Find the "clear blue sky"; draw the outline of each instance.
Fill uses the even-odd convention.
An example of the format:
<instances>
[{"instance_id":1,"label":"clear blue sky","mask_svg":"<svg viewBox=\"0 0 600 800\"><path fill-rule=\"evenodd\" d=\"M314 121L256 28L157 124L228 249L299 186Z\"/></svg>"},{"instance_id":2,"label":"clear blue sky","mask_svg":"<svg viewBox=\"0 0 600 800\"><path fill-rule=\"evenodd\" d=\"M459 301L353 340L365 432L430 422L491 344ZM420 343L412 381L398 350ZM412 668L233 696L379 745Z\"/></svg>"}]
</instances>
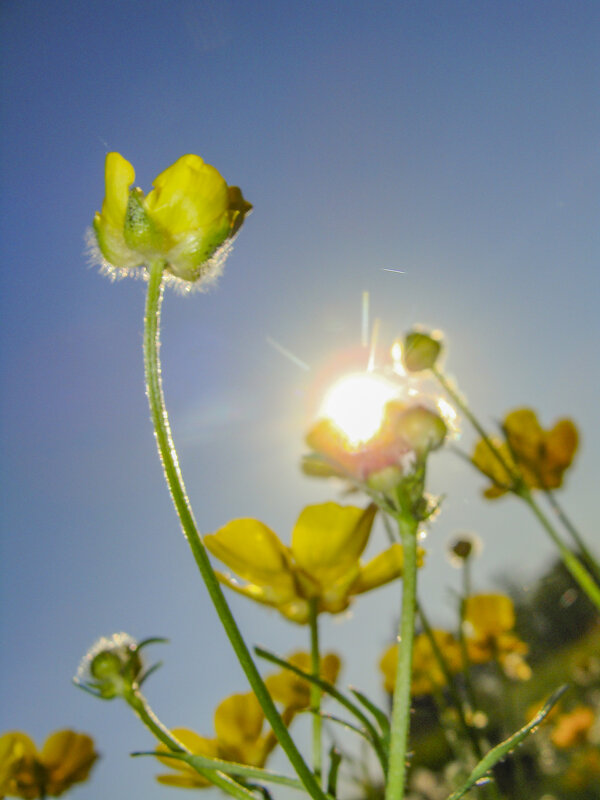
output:
<instances>
[{"instance_id":1,"label":"clear blue sky","mask_svg":"<svg viewBox=\"0 0 600 800\"><path fill-rule=\"evenodd\" d=\"M569 413L582 429L582 449L563 496L580 526L592 532L597 519L599 234L598 230L600 5L596 2L244 2L240 0L41 2L7 0L2 5L2 306L3 494L0 729L23 729L40 741L53 729L68 726L91 732L104 756L90 783L74 792L76 799L165 798L170 792L154 783L155 765L129 759L128 752L150 746L151 739L124 706L95 702L69 685L80 657L97 636L123 630L137 637L167 635L172 643L156 654L167 663L148 685L150 699L165 722L212 734L212 709L224 695L247 688L221 634L175 520L156 457L142 383L141 337L144 284L134 280L112 284L86 265L83 236L103 198L103 156L115 149L131 160L146 191L155 175L185 152L197 152L243 190L255 206L216 290L206 295L165 297L163 350L165 389L187 482L202 530L211 531L235 516L258 516L286 537L302 505L335 497L335 488L303 479L298 469L313 377L339 350L359 344L361 293L367 289L385 341L419 321L445 330L449 344L448 367L486 422L521 404L535 407L546 425ZM422 575L422 596L436 622L449 624L449 590L458 580L444 559L444 543L456 529L477 530L486 544L475 584L490 589L506 571L528 583L552 552L524 510L507 498L490 507L478 498L483 482L450 454L440 454L432 471L432 491L449 494L429 539L430 560ZM399 588L392 586L357 603L352 620L324 620L323 639L352 658L344 677L382 697L375 664L392 631ZM305 633L264 610L233 600L248 638L284 653L301 643ZM303 372L269 345L270 336L312 367Z\"/></svg>"}]
</instances>

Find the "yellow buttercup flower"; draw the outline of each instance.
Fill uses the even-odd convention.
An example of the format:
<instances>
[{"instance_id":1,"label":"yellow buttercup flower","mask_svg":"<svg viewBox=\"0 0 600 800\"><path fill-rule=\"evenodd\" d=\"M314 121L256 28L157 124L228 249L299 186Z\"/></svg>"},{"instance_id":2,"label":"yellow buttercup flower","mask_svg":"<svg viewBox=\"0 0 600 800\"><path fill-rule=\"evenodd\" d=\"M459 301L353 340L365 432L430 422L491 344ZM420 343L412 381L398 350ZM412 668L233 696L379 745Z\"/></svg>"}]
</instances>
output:
<instances>
[{"instance_id":1,"label":"yellow buttercup flower","mask_svg":"<svg viewBox=\"0 0 600 800\"><path fill-rule=\"evenodd\" d=\"M415 637L413 651L411 686L411 693L415 696L430 694L442 688L448 683L435 655L427 634L421 633ZM451 674L457 674L462 668L462 657L459 643L451 633L443 630L433 630L433 636L445 660ZM395 685L398 654L398 645L394 644L387 649L380 660L380 668L384 677L384 687L387 692L393 693Z\"/></svg>"},{"instance_id":2,"label":"yellow buttercup flower","mask_svg":"<svg viewBox=\"0 0 600 800\"><path fill-rule=\"evenodd\" d=\"M492 440L509 470L520 473L526 486L531 489L552 489L561 487L564 473L571 464L578 447L578 432L574 423L569 419L561 419L550 429L546 431L541 427L534 410L524 408L513 411L506 416L503 426L507 441ZM504 465L498 460L483 439L477 443L471 460L478 469L492 480L492 485L483 493L490 499L499 497L514 488L514 479Z\"/></svg>"},{"instance_id":3,"label":"yellow buttercup flower","mask_svg":"<svg viewBox=\"0 0 600 800\"><path fill-rule=\"evenodd\" d=\"M310 704L310 683L299 676L286 669L267 677L265 683L273 699L281 704L287 709L296 711L308 708ZM333 653L328 653L320 658L320 677L331 684L335 684L341 665L339 657ZM305 672L311 673L311 657L309 653L302 651L291 654L286 660L291 664Z\"/></svg>"},{"instance_id":4,"label":"yellow buttercup flower","mask_svg":"<svg viewBox=\"0 0 600 800\"><path fill-rule=\"evenodd\" d=\"M276 608L288 619L303 624L309 621L309 600L316 599L318 612L340 613L347 608L353 596L381 586L401 576L403 567L403 549L396 543L363 565L359 559L367 544L377 509L373 504L366 509L329 503L308 506L302 511L293 529L291 547L285 546L273 531L256 519L235 519L215 533L203 537L208 550L247 582L242 584L228 574L217 573L220 581L236 591L262 604ZM423 550L419 555L422 563Z\"/></svg>"},{"instance_id":5,"label":"yellow buttercup flower","mask_svg":"<svg viewBox=\"0 0 600 800\"><path fill-rule=\"evenodd\" d=\"M94 749L92 737L69 730L61 730L49 735L40 753L29 736L20 732L8 732L0 737L0 796L24 798L28 800L45 797L57 797L62 795L73 785L87 780L91 769L98 756Z\"/></svg>"},{"instance_id":6,"label":"yellow buttercup flower","mask_svg":"<svg viewBox=\"0 0 600 800\"><path fill-rule=\"evenodd\" d=\"M154 189L146 195L137 187L130 188L135 178L135 171L132 165L118 153L112 152L106 156L105 175L105 196L101 212L96 213L93 224L97 244L110 269L123 273L159 258L166 260L168 273L190 283L213 275L222 262L229 240L236 234L252 207L243 197L238 187L228 185L216 169L203 161L199 156L191 154L182 157L154 179Z\"/></svg>"},{"instance_id":7,"label":"yellow buttercup flower","mask_svg":"<svg viewBox=\"0 0 600 800\"><path fill-rule=\"evenodd\" d=\"M479 594L470 596L465 601L464 621L463 626L469 659L473 664L481 664L497 659L508 677L519 680L528 680L531 676L531 669L522 657L528 653L528 646L513 631L515 620L514 606L510 597L500 594Z\"/></svg>"},{"instance_id":8,"label":"yellow buttercup flower","mask_svg":"<svg viewBox=\"0 0 600 800\"><path fill-rule=\"evenodd\" d=\"M263 767L269 755L277 744L277 740L270 728L265 732L265 715L253 692L240 694L234 694L222 701L215 710L214 719L215 737L210 739L201 736L190 730L183 728L173 729L172 733L175 738L194 755L220 759L255 767ZM212 785L209 781L184 762L166 757L159 757L160 761L175 771L173 774L157 775L157 780L163 784L185 788L202 788ZM285 709L282 714L284 724L289 724L294 715L294 711ZM168 752L168 748L161 743L156 750Z\"/></svg>"},{"instance_id":9,"label":"yellow buttercup flower","mask_svg":"<svg viewBox=\"0 0 600 800\"><path fill-rule=\"evenodd\" d=\"M589 733L596 719L596 715L593 709L588 706L580 705L568 712L561 714L556 721L551 736L552 743L559 749L568 749L587 742Z\"/></svg>"}]
</instances>

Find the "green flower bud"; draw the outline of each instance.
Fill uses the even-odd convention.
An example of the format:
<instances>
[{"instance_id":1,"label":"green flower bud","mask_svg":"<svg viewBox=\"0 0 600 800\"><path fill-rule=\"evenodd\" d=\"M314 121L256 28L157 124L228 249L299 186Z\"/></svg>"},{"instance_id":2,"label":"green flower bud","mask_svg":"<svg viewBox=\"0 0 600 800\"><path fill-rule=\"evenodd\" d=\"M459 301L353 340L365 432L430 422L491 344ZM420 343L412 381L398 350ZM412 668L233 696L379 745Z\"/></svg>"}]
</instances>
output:
<instances>
[{"instance_id":1,"label":"green flower bud","mask_svg":"<svg viewBox=\"0 0 600 800\"><path fill-rule=\"evenodd\" d=\"M441 351L441 339L434 334L430 334L418 331L412 331L406 335L403 348L403 358L405 368L410 372L415 372L424 370L433 367Z\"/></svg>"},{"instance_id":2,"label":"green flower bud","mask_svg":"<svg viewBox=\"0 0 600 800\"><path fill-rule=\"evenodd\" d=\"M412 406L402 413L397 422L397 432L410 446L417 456L423 456L430 452L439 448L443 443L447 433L447 426L439 414L423 406Z\"/></svg>"},{"instance_id":3,"label":"green flower bud","mask_svg":"<svg viewBox=\"0 0 600 800\"><path fill-rule=\"evenodd\" d=\"M75 681L103 699L111 699L118 696L123 696L137 686L143 671L143 664L139 652L139 645L133 638L124 633L115 634L109 638L103 637L96 642L81 662Z\"/></svg>"}]
</instances>

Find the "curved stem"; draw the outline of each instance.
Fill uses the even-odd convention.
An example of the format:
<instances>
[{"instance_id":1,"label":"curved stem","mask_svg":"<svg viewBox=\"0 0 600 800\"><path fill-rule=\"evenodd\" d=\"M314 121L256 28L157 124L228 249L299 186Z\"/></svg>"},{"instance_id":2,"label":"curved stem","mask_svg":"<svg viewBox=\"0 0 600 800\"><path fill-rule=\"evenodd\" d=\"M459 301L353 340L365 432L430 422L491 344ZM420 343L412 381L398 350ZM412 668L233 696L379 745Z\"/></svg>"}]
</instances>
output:
<instances>
[{"instance_id":1,"label":"curved stem","mask_svg":"<svg viewBox=\"0 0 600 800\"><path fill-rule=\"evenodd\" d=\"M399 513L397 517L398 526L403 547L404 561L401 617L399 631L398 656L391 719L391 733L387 782L385 798L389 800L403 800L406 780L408 743L410 731L411 699L411 682L416 600L417 566L417 536L418 522L407 514Z\"/></svg>"},{"instance_id":2,"label":"curved stem","mask_svg":"<svg viewBox=\"0 0 600 800\"><path fill-rule=\"evenodd\" d=\"M150 263L146 304L144 338L144 360L147 392L157 445L165 476L180 523L216 611L240 663L274 733L307 791L316 800L324 800L325 796L314 776L295 745L259 673L227 603L209 559L196 524L186 491L180 469L163 396L159 355L160 308L163 291L163 275L165 263L162 259Z\"/></svg>"},{"instance_id":3,"label":"curved stem","mask_svg":"<svg viewBox=\"0 0 600 800\"><path fill-rule=\"evenodd\" d=\"M312 745L313 765L314 775L320 782L322 778L322 718L320 713L322 690L317 684L311 682L310 691L311 712L313 712L312 727ZM311 672L315 678L320 678L320 664L318 618L318 601L316 597L309 601L309 618L311 649Z\"/></svg>"},{"instance_id":4,"label":"curved stem","mask_svg":"<svg viewBox=\"0 0 600 800\"><path fill-rule=\"evenodd\" d=\"M151 708L143 694L137 689L133 689L124 695L125 700L155 737L168 747L170 751L178 753L185 753L189 752L171 733L160 721ZM254 800L254 796L250 792L228 776L219 771L204 769L195 770L213 784L239 800Z\"/></svg>"}]
</instances>

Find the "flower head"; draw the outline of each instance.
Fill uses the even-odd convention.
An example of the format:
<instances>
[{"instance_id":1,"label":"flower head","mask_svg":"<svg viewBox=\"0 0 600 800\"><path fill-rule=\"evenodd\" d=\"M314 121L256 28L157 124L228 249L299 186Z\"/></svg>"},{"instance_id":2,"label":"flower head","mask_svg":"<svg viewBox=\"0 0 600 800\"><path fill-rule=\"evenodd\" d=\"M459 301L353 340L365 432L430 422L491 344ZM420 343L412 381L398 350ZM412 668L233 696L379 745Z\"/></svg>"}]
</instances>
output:
<instances>
[{"instance_id":1,"label":"flower head","mask_svg":"<svg viewBox=\"0 0 600 800\"><path fill-rule=\"evenodd\" d=\"M465 602L463 627L470 661L476 664L486 663L496 659L508 677L518 680L527 680L531 675L531 669L522 657L528 653L528 646L513 631L515 624L514 606L510 597L500 594L479 594L469 596Z\"/></svg>"},{"instance_id":2,"label":"flower head","mask_svg":"<svg viewBox=\"0 0 600 800\"><path fill-rule=\"evenodd\" d=\"M87 780L91 769L98 756L91 737L69 730L62 730L49 735L41 751L38 751L33 741L26 734L19 732L10 732L0 736L0 796L17 797L33 800L47 796L59 797L73 785Z\"/></svg>"},{"instance_id":3,"label":"flower head","mask_svg":"<svg viewBox=\"0 0 600 800\"><path fill-rule=\"evenodd\" d=\"M145 670L140 651L149 644L166 641L155 637L138 642L126 633L118 633L108 637L101 637L88 651L81 662L74 680L76 685L103 699L110 699L125 695L142 684L146 677L156 669L158 664Z\"/></svg>"},{"instance_id":4,"label":"flower head","mask_svg":"<svg viewBox=\"0 0 600 800\"><path fill-rule=\"evenodd\" d=\"M578 446L578 433L575 424L569 419L561 419L550 430L543 430L534 411L523 407L506 415L503 426L506 442L495 440L493 442L504 463L499 460L484 440L479 441L475 448L472 458L473 464L492 481L492 485L484 491L484 495L490 499L499 497L514 488L515 480L511 472L515 471L520 474L526 486L531 489L552 489L561 487L564 473L571 464Z\"/></svg>"},{"instance_id":5,"label":"flower head","mask_svg":"<svg viewBox=\"0 0 600 800\"><path fill-rule=\"evenodd\" d=\"M376 490L385 490L396 485L405 477L411 475L431 451L438 449L443 443L447 431L446 424L438 413L420 404L406 404L399 400L392 399L383 406L378 427L367 439L355 441L335 419L325 417L319 420L308 433L306 440L314 455L305 459L304 470L310 474L333 475L346 478L356 483L366 483Z\"/></svg>"},{"instance_id":6,"label":"flower head","mask_svg":"<svg viewBox=\"0 0 600 800\"><path fill-rule=\"evenodd\" d=\"M109 271L124 273L158 258L165 259L167 271L173 276L187 282L213 277L223 260L228 243L237 232L252 207L243 197L238 187L228 185L216 169L203 161L199 156L190 154L181 157L154 180L154 189L146 195L137 187L130 188L135 178L135 171L132 165L118 153L112 152L106 156L105 175L105 196L101 212L96 213L93 224L96 241Z\"/></svg>"},{"instance_id":7,"label":"flower head","mask_svg":"<svg viewBox=\"0 0 600 800\"><path fill-rule=\"evenodd\" d=\"M246 582L242 584L229 575L217 573L220 581L236 591L260 603L276 608L288 619L303 624L309 622L309 600L316 599L318 612L340 613L347 608L353 596L388 583L403 574L403 550L396 543L364 565L359 559L367 544L377 509L371 504L367 509L330 503L308 506L302 511L293 529L291 547L285 546L273 531L260 521L253 519L235 519L215 533L204 537L207 549Z\"/></svg>"},{"instance_id":8,"label":"flower head","mask_svg":"<svg viewBox=\"0 0 600 800\"><path fill-rule=\"evenodd\" d=\"M273 699L281 704L287 709L298 711L310 707L310 686L308 682L289 670L283 669L282 671L267 677L265 683ZM320 677L331 684L335 684L341 665L339 657L334 653L326 653L320 660ZM286 658L289 663L307 673L311 673L311 657L309 653L299 650Z\"/></svg>"},{"instance_id":9,"label":"flower head","mask_svg":"<svg viewBox=\"0 0 600 800\"><path fill-rule=\"evenodd\" d=\"M430 694L444 687L447 681L436 657L429 638L425 632L415 636L413 654L411 688L411 693L416 696ZM445 660L451 674L458 673L462 667L462 657L459 643L451 633L443 630L432 630L435 641ZM395 690L396 670L398 655L398 645L394 644L386 650L380 661L380 668L384 677L384 688L391 693Z\"/></svg>"}]
</instances>

